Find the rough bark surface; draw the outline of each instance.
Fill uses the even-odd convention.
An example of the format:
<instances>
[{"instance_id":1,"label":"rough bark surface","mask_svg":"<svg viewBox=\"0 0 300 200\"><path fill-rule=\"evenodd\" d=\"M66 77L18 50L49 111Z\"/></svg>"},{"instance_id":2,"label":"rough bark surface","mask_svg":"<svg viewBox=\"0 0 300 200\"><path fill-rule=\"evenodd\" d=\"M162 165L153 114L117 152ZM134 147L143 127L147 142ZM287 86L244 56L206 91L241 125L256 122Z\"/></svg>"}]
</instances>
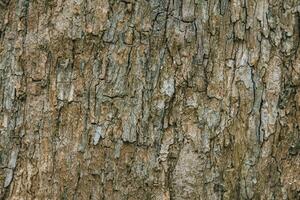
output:
<instances>
[{"instance_id":1,"label":"rough bark surface","mask_svg":"<svg viewBox=\"0 0 300 200\"><path fill-rule=\"evenodd\" d=\"M114 200L153 199L160 200L181 199L300 199L300 193L300 23L300 0L17 0L0 0L0 199L110 199Z\"/></svg>"}]
</instances>

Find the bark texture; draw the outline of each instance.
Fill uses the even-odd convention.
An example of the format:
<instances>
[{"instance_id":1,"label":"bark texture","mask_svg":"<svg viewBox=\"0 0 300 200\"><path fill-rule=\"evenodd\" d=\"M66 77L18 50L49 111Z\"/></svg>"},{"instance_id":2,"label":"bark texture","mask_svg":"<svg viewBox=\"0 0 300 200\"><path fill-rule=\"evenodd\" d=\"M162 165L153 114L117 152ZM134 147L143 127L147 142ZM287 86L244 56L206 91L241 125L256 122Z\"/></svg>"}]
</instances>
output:
<instances>
[{"instance_id":1,"label":"bark texture","mask_svg":"<svg viewBox=\"0 0 300 200\"><path fill-rule=\"evenodd\" d=\"M0 199L103 199L120 200L149 199L161 200L176 199L300 199L300 26L300 0L14 0L0 0Z\"/></svg>"}]
</instances>

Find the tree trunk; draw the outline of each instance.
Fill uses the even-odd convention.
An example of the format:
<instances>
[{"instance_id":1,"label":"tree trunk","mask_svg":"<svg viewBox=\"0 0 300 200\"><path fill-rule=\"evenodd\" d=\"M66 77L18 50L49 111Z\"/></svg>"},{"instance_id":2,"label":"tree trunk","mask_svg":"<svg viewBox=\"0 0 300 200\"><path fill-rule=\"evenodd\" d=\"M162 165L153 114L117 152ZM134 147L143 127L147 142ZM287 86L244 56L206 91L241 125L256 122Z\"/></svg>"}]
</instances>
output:
<instances>
[{"instance_id":1,"label":"tree trunk","mask_svg":"<svg viewBox=\"0 0 300 200\"><path fill-rule=\"evenodd\" d=\"M0 199L99 199L114 200L153 199L158 200L179 199L300 199L300 0L63 0L0 0Z\"/></svg>"}]
</instances>

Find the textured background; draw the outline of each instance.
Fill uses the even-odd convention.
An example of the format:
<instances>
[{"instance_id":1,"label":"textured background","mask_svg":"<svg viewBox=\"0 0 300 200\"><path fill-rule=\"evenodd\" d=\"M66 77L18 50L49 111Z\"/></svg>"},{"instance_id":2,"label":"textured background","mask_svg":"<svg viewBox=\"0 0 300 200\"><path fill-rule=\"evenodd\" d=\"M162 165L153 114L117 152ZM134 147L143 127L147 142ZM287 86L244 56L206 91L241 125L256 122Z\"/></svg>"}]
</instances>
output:
<instances>
[{"instance_id":1,"label":"textured background","mask_svg":"<svg viewBox=\"0 0 300 200\"><path fill-rule=\"evenodd\" d=\"M0 199L107 199L115 200L154 199L158 200L179 199L300 199L300 193L300 23L300 0L294 0L0 0Z\"/></svg>"}]
</instances>

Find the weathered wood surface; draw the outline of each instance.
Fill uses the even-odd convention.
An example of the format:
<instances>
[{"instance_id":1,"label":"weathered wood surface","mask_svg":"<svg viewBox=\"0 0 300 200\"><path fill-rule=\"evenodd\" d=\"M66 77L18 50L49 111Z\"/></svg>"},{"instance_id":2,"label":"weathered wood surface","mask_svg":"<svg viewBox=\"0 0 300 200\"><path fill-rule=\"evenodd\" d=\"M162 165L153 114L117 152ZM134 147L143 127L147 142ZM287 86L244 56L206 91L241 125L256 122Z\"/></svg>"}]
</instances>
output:
<instances>
[{"instance_id":1,"label":"weathered wood surface","mask_svg":"<svg viewBox=\"0 0 300 200\"><path fill-rule=\"evenodd\" d=\"M300 0L63 0L0 0L0 199L155 199L159 200L176 199L298 199L300 195L300 66Z\"/></svg>"}]
</instances>

